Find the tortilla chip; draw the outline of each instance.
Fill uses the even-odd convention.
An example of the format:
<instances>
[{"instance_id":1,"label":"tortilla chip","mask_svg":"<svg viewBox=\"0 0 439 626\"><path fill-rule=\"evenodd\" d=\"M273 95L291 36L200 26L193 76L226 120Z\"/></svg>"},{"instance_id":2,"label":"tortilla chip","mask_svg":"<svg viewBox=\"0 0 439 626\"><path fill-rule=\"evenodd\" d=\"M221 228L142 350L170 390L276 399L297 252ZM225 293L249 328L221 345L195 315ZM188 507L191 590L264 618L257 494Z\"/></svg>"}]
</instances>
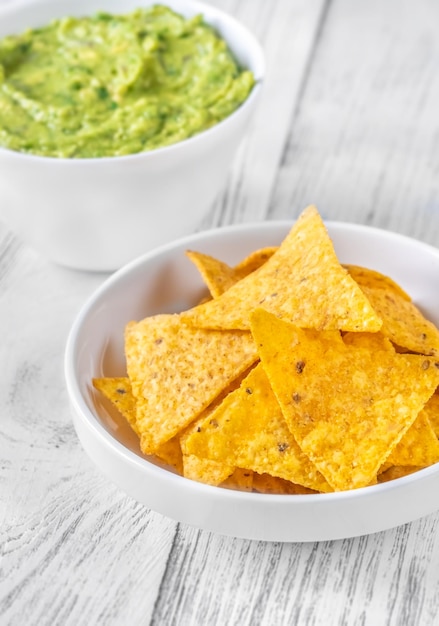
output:
<instances>
[{"instance_id":1,"label":"tortilla chip","mask_svg":"<svg viewBox=\"0 0 439 626\"><path fill-rule=\"evenodd\" d=\"M374 288L362 286L362 289L376 311L383 321L381 332L386 336L398 347L409 351L426 355L439 356L439 331L432 322L426 319L413 302L407 300L396 292L379 288Z\"/></svg>"},{"instance_id":2,"label":"tortilla chip","mask_svg":"<svg viewBox=\"0 0 439 626\"><path fill-rule=\"evenodd\" d=\"M158 457L165 465L173 467L179 475L183 475L183 459L179 437L177 436L162 444L157 448L154 456Z\"/></svg>"},{"instance_id":3,"label":"tortilla chip","mask_svg":"<svg viewBox=\"0 0 439 626\"><path fill-rule=\"evenodd\" d=\"M268 473L318 491L331 491L330 487L306 455L301 451L289 430L263 369L259 363L249 374L238 389L228 395L218 407L203 421L198 421L198 427L185 439L185 451L189 454L260 473Z\"/></svg>"},{"instance_id":4,"label":"tortilla chip","mask_svg":"<svg viewBox=\"0 0 439 626\"><path fill-rule=\"evenodd\" d=\"M186 477L211 484L218 484L229 477L234 471L238 469L233 466L227 466L223 463L197 457L189 452L186 443L191 434L199 430L202 424L221 403L227 395L238 388L243 380L248 374L254 366L252 366L230 383L196 419L178 435L179 443L184 459L186 459ZM203 473L206 473L206 480L203 480ZM249 470L244 470L248 473Z\"/></svg>"},{"instance_id":5,"label":"tortilla chip","mask_svg":"<svg viewBox=\"0 0 439 626\"><path fill-rule=\"evenodd\" d=\"M271 247L267 247L253 251L239 263L234 268L237 275L242 279L263 265L278 250L278 246Z\"/></svg>"},{"instance_id":6,"label":"tortilla chip","mask_svg":"<svg viewBox=\"0 0 439 626\"><path fill-rule=\"evenodd\" d=\"M106 377L102 378L94 378L92 382L94 387L98 390L103 393L106 398L116 407L119 412L127 421L135 433L139 436L139 433L136 422L136 402L132 393L131 384L127 377Z\"/></svg>"},{"instance_id":7,"label":"tortilla chip","mask_svg":"<svg viewBox=\"0 0 439 626\"><path fill-rule=\"evenodd\" d=\"M201 458L192 454L183 454L183 473L184 477L198 482L202 482L210 485L217 486L224 482L234 472L235 468L233 465L229 465L225 463L221 463L204 458Z\"/></svg>"},{"instance_id":8,"label":"tortilla chip","mask_svg":"<svg viewBox=\"0 0 439 626\"><path fill-rule=\"evenodd\" d=\"M389 291L389 290L394 292L407 301L411 301L411 297L391 278L374 270L354 265L344 264L343 267L345 267L354 280L358 283L360 287L379 288Z\"/></svg>"},{"instance_id":9,"label":"tortilla chip","mask_svg":"<svg viewBox=\"0 0 439 626\"><path fill-rule=\"evenodd\" d=\"M427 403L424 408L429 420L431 426L437 438L439 438L439 390L436 391Z\"/></svg>"},{"instance_id":10,"label":"tortilla chip","mask_svg":"<svg viewBox=\"0 0 439 626\"><path fill-rule=\"evenodd\" d=\"M131 323L127 326L125 347L128 373L136 403L136 421L141 440L141 449L146 454L154 454L160 446L173 437L199 416L228 385L257 360L257 352L250 333L239 331L213 331L192 328L182 324L179 315L164 314L146 318L138 323Z\"/></svg>"},{"instance_id":11,"label":"tortilla chip","mask_svg":"<svg viewBox=\"0 0 439 626\"><path fill-rule=\"evenodd\" d=\"M369 485L374 479L380 467L407 431L439 383L439 363L432 358L415 355L403 355L384 350L371 352L364 347L348 346L334 338L334 334L301 329L259 308L252 315L252 332L257 344L261 361L281 407L290 430L303 452L312 460L334 490L347 490Z\"/></svg>"},{"instance_id":12,"label":"tortilla chip","mask_svg":"<svg viewBox=\"0 0 439 626\"><path fill-rule=\"evenodd\" d=\"M430 423L426 409L420 411L420 413L412 425L387 458L384 465L386 469L392 466L407 466L423 467L431 465L439 461L439 441Z\"/></svg>"},{"instance_id":13,"label":"tortilla chip","mask_svg":"<svg viewBox=\"0 0 439 626\"><path fill-rule=\"evenodd\" d=\"M229 266L228 264L206 254L190 250L186 250L186 255L195 265L199 271L212 297L217 298L240 280L257 269L267 261L277 249L277 247L267 247L253 252L234 267Z\"/></svg>"},{"instance_id":14,"label":"tortilla chip","mask_svg":"<svg viewBox=\"0 0 439 626\"><path fill-rule=\"evenodd\" d=\"M92 379L94 387L100 391L108 398L130 425L133 431L139 436L139 432L136 420L136 401L132 392L131 384L129 378L125 377L114 378L108 377ZM154 455L162 464L173 467L180 474L182 474L182 456L179 438L174 438L158 447Z\"/></svg>"},{"instance_id":15,"label":"tortilla chip","mask_svg":"<svg viewBox=\"0 0 439 626\"><path fill-rule=\"evenodd\" d=\"M378 331L381 326L381 321L356 282L340 264L326 229L315 207L308 207L299 218L277 251L260 267L231 287L221 296L183 313L181 318L187 323L199 327L223 329L248 329L251 311L259 306L302 327L322 329L341 329L349 331Z\"/></svg>"},{"instance_id":16,"label":"tortilla chip","mask_svg":"<svg viewBox=\"0 0 439 626\"><path fill-rule=\"evenodd\" d=\"M378 483L382 483L397 479L406 476L424 468L422 467L416 467L410 466L406 467L402 466L395 466L389 468L385 471L378 475Z\"/></svg>"},{"instance_id":17,"label":"tortilla chip","mask_svg":"<svg viewBox=\"0 0 439 626\"><path fill-rule=\"evenodd\" d=\"M253 482L254 472L250 470L240 469L242 468L236 468L233 473L226 480L222 482L220 486L224 488L232 489L242 491L252 491L253 486Z\"/></svg>"},{"instance_id":18,"label":"tortilla chip","mask_svg":"<svg viewBox=\"0 0 439 626\"><path fill-rule=\"evenodd\" d=\"M319 492L304 487L278 477L275 477L268 474L260 474L254 473L253 480L253 490L259 493L272 494L280 494L303 495L315 494Z\"/></svg>"},{"instance_id":19,"label":"tortilla chip","mask_svg":"<svg viewBox=\"0 0 439 626\"><path fill-rule=\"evenodd\" d=\"M392 352L395 352L394 346L388 338L384 336L382 332L374 333L358 333L350 332L343 335L343 342L347 345L367 348L371 352L378 350L388 350Z\"/></svg>"},{"instance_id":20,"label":"tortilla chip","mask_svg":"<svg viewBox=\"0 0 439 626\"><path fill-rule=\"evenodd\" d=\"M220 296L238 281L239 277L233 268L225 263L210 256L196 251L187 250L186 255L195 265L199 271L212 297L216 298Z\"/></svg>"}]
</instances>

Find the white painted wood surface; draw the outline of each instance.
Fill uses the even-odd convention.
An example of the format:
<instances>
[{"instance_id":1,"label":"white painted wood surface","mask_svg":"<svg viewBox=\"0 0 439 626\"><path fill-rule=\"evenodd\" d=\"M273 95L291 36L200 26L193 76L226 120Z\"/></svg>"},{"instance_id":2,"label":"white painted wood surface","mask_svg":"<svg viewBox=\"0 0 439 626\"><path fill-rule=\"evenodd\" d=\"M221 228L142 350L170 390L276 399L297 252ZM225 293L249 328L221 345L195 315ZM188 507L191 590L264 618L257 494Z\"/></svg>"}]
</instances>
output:
<instances>
[{"instance_id":1,"label":"white painted wood surface","mask_svg":"<svg viewBox=\"0 0 439 626\"><path fill-rule=\"evenodd\" d=\"M86 297L105 279L104 275L74 272L52 265L23 244L0 223L0 552L0 626L107 625L201 626L208 625L430 625L439 624L439 513L391 531L349 540L311 544L276 544L231 539L190 528L160 516L136 503L101 476L82 451L72 427L63 376L63 351L68 328ZM296 216L309 202L316 203L325 218L371 224L402 232L439 247L439 2L429 0L211 0L249 25L265 46L268 69L264 96L247 138L232 165L227 185L200 227Z\"/></svg>"}]
</instances>

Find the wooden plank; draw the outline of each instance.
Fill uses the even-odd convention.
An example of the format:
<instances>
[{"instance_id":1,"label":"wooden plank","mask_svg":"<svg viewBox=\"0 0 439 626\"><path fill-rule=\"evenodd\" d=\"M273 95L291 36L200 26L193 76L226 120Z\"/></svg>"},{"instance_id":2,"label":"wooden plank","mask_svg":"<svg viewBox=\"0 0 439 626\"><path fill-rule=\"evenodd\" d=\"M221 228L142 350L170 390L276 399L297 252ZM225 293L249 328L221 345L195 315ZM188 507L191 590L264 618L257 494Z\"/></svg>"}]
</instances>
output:
<instances>
[{"instance_id":1,"label":"wooden plank","mask_svg":"<svg viewBox=\"0 0 439 626\"><path fill-rule=\"evenodd\" d=\"M3 330L1 350L0 489L0 624L78 624L117 623L122 614L136 622L151 615L158 588L163 574L175 531L175 522L149 511L126 496L97 471L82 451L73 428L63 377L63 352L68 329L80 304L105 278L101 275L72 272L49 264L35 253L23 246L0 226L0 326Z\"/></svg>"},{"instance_id":2,"label":"wooden plank","mask_svg":"<svg viewBox=\"0 0 439 626\"><path fill-rule=\"evenodd\" d=\"M306 77L309 60L325 9L325 0L272 0L268 2L261 0L245 0L236 4L233 14L250 28L261 43L266 57L266 75L259 105L250 126L249 132L233 162L225 192L220 195L212 211L202 224L202 229L214 225L263 220L266 215L278 168L284 149L284 145L296 101ZM214 2L231 13L231 4Z\"/></svg>"},{"instance_id":3,"label":"wooden plank","mask_svg":"<svg viewBox=\"0 0 439 626\"><path fill-rule=\"evenodd\" d=\"M437 114L439 98L439 41L437 37L439 6L434 0L380 2L375 0L366 3L338 0L332 3L323 35L316 50L313 66L294 125L289 128L286 148L268 213L271 219L296 216L308 203L316 203L325 218L366 223L414 236L433 243L439 244L439 118Z\"/></svg>"},{"instance_id":4,"label":"wooden plank","mask_svg":"<svg viewBox=\"0 0 439 626\"><path fill-rule=\"evenodd\" d=\"M227 624L247 626L288 624L292 626L313 625L354 625L375 626L403 624L433 626L438 621L439 561L438 516L430 516L419 521L384 533L342 541L302 544L286 544L243 541L183 528L179 529L170 560L172 565L168 570L150 626L163 624L193 626L200 624L218 625Z\"/></svg>"}]
</instances>

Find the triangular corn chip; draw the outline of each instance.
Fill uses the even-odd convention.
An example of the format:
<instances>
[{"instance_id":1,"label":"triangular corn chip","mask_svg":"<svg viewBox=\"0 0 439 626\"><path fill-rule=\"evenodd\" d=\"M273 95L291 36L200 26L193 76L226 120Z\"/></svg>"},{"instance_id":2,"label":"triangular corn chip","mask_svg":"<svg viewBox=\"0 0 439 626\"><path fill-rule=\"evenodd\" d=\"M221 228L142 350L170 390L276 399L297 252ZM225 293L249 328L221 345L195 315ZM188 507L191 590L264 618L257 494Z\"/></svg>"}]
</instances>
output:
<instances>
[{"instance_id":1,"label":"triangular corn chip","mask_svg":"<svg viewBox=\"0 0 439 626\"><path fill-rule=\"evenodd\" d=\"M360 286L383 322L381 332L386 336L398 347L409 351L426 355L439 356L439 331L432 322L426 319L420 310L411 302L394 290L365 286Z\"/></svg>"},{"instance_id":2,"label":"triangular corn chip","mask_svg":"<svg viewBox=\"0 0 439 626\"><path fill-rule=\"evenodd\" d=\"M252 330L262 363L279 402L290 430L304 453L312 460L334 490L346 490L369 485L375 478L380 467L413 423L439 383L439 363L432 358L415 355L401 355L386 349L373 352L364 347L348 346L338 340L331 334L301 329L259 308L252 315Z\"/></svg>"},{"instance_id":3,"label":"triangular corn chip","mask_svg":"<svg viewBox=\"0 0 439 626\"><path fill-rule=\"evenodd\" d=\"M127 421L130 425L133 431L139 436L139 433L136 422L136 402L131 389L131 383L127 377L105 377L93 379L93 386L104 394L105 397L117 408L120 413Z\"/></svg>"},{"instance_id":4,"label":"triangular corn chip","mask_svg":"<svg viewBox=\"0 0 439 626\"><path fill-rule=\"evenodd\" d=\"M384 465L380 471L384 471L392 466L408 466L423 467L431 465L439 461L439 442L430 423L427 412L424 408L400 441L388 456Z\"/></svg>"},{"instance_id":5,"label":"triangular corn chip","mask_svg":"<svg viewBox=\"0 0 439 626\"><path fill-rule=\"evenodd\" d=\"M233 268L241 280L242 279L263 265L278 250L278 246L274 246L272 247L267 247L256 250L251 253Z\"/></svg>"},{"instance_id":6,"label":"triangular corn chip","mask_svg":"<svg viewBox=\"0 0 439 626\"><path fill-rule=\"evenodd\" d=\"M327 231L315 207L308 207L299 218L277 251L259 268L230 288L221 296L198 306L182 314L184 321L197 327L229 329L249 329L249 315L253 309L259 306L302 327L321 329L339 329L355 331L378 331L381 326L381 321L356 282L340 264Z\"/></svg>"},{"instance_id":7,"label":"triangular corn chip","mask_svg":"<svg viewBox=\"0 0 439 626\"><path fill-rule=\"evenodd\" d=\"M423 467L407 466L392 466L384 471L378 475L377 483L382 483L401 478L409 475L424 468Z\"/></svg>"},{"instance_id":8,"label":"triangular corn chip","mask_svg":"<svg viewBox=\"0 0 439 626\"><path fill-rule=\"evenodd\" d=\"M388 350L392 352L395 352L394 346L388 338L384 336L382 332L380 331L376 333L366 333L358 332L360 333L350 332L343 335L343 342L347 345L363 347L372 352L376 350Z\"/></svg>"},{"instance_id":9,"label":"triangular corn chip","mask_svg":"<svg viewBox=\"0 0 439 626\"><path fill-rule=\"evenodd\" d=\"M252 491L253 487L254 471L238 468L236 468L232 474L224 481L219 485L224 488L239 490L242 491Z\"/></svg>"},{"instance_id":10,"label":"triangular corn chip","mask_svg":"<svg viewBox=\"0 0 439 626\"><path fill-rule=\"evenodd\" d=\"M427 403L424 408L425 412L426 412L429 419L430 424L437 438L439 438L439 388L433 395Z\"/></svg>"},{"instance_id":11,"label":"triangular corn chip","mask_svg":"<svg viewBox=\"0 0 439 626\"><path fill-rule=\"evenodd\" d=\"M253 490L259 493L276 494L287 494L302 495L314 494L319 493L313 490L280 478L266 474L260 474L254 473L253 478Z\"/></svg>"},{"instance_id":12,"label":"triangular corn chip","mask_svg":"<svg viewBox=\"0 0 439 626\"><path fill-rule=\"evenodd\" d=\"M394 292L407 301L411 300L410 296L391 278L375 270L354 265L346 264L344 266L352 277L359 285L360 287L379 288L389 291L389 290Z\"/></svg>"},{"instance_id":13,"label":"triangular corn chip","mask_svg":"<svg viewBox=\"0 0 439 626\"><path fill-rule=\"evenodd\" d=\"M278 247L267 247L253 252L245 258L237 265L233 267L209 255L190 250L186 251L186 255L192 261L199 271L212 297L217 298L240 280L248 275L257 269L267 261L274 253Z\"/></svg>"},{"instance_id":14,"label":"triangular corn chip","mask_svg":"<svg viewBox=\"0 0 439 626\"><path fill-rule=\"evenodd\" d=\"M185 440L184 447L186 453L244 469L249 469L259 473L268 473L318 491L331 491L329 485L306 455L301 451L289 430L263 369L259 363L242 382L239 388L227 396L222 402L205 420L197 422L197 426Z\"/></svg>"},{"instance_id":15,"label":"triangular corn chip","mask_svg":"<svg viewBox=\"0 0 439 626\"><path fill-rule=\"evenodd\" d=\"M103 393L113 404L130 425L134 432L139 436L140 435L136 420L136 401L132 391L131 384L128 377L124 377L114 378L108 377L92 379L94 387ZM181 475L183 470L182 455L179 438L174 437L157 448L154 455L161 462L174 468Z\"/></svg>"},{"instance_id":16,"label":"triangular corn chip","mask_svg":"<svg viewBox=\"0 0 439 626\"><path fill-rule=\"evenodd\" d=\"M178 474L183 475L183 458L180 443L179 436L174 436L174 437L157 447L156 451L154 455L156 457L166 465L173 467L177 472Z\"/></svg>"},{"instance_id":17,"label":"triangular corn chip","mask_svg":"<svg viewBox=\"0 0 439 626\"><path fill-rule=\"evenodd\" d=\"M192 261L199 271L212 297L216 298L221 295L237 282L239 278L234 269L225 263L209 255L187 249L186 254L191 261Z\"/></svg>"},{"instance_id":18,"label":"triangular corn chip","mask_svg":"<svg viewBox=\"0 0 439 626\"><path fill-rule=\"evenodd\" d=\"M183 454L183 473L184 477L193 480L216 486L227 480L234 472L234 466L214 461L191 454Z\"/></svg>"},{"instance_id":19,"label":"triangular corn chip","mask_svg":"<svg viewBox=\"0 0 439 626\"><path fill-rule=\"evenodd\" d=\"M213 331L192 328L182 323L179 315L168 315L164 314L146 318L138 323L127 325L125 347L128 374L136 402L136 423L140 434L142 451L146 454L154 454L160 446L173 437L199 416L226 387L253 363L257 360L257 352L250 333L239 331Z\"/></svg>"}]
</instances>

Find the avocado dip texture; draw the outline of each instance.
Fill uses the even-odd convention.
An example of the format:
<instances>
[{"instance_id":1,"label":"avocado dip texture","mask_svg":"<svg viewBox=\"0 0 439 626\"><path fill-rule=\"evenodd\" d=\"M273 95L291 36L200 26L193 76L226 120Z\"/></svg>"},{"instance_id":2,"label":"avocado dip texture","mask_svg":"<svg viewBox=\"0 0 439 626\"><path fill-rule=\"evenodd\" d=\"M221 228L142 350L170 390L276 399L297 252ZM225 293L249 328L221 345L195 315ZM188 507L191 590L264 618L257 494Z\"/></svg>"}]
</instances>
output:
<instances>
[{"instance_id":1,"label":"avocado dip texture","mask_svg":"<svg viewBox=\"0 0 439 626\"><path fill-rule=\"evenodd\" d=\"M0 146L16 151L51 157L89 158L127 155L151 150L178 142L210 127L228 116L244 102L254 85L252 72L240 68L225 43L203 19L201 15L187 19L161 4L146 8L140 8L126 15L113 15L102 13L80 18L68 17L54 21L44 27L7 37L0 41Z\"/></svg>"}]
</instances>

